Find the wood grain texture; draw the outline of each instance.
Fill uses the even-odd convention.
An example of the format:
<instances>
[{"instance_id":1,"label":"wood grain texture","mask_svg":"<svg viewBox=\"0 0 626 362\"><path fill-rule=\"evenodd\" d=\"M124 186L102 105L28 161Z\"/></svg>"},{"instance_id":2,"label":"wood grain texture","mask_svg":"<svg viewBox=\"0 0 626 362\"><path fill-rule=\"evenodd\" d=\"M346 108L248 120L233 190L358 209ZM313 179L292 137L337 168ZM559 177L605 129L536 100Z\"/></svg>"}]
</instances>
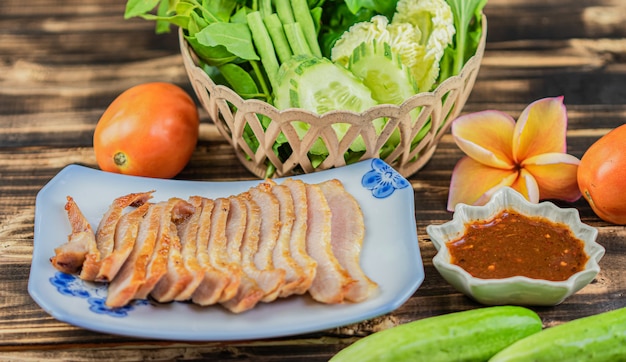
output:
<instances>
[{"instance_id":1,"label":"wood grain texture","mask_svg":"<svg viewBox=\"0 0 626 362\"><path fill-rule=\"evenodd\" d=\"M449 135L444 136L434 156L423 170L409 179L414 190L418 238L427 277L412 298L391 314L353 325L295 337L223 343L180 343L135 339L87 331L55 320L35 303L27 293L33 238L35 196L40 189L62 168L73 163L96 167L92 146L92 130L105 108L118 94L132 85L152 81L174 82L193 94L183 69L175 34L154 35L153 24L139 19L123 20L124 0L27 1L3 0L0 4L0 360L27 361L56 360L90 361L95 360L243 360L266 361L327 360L332 354L359 337L401 323L451 312L481 307L449 286L432 266L435 251L424 230L428 224L448 221L452 215L445 210L451 171L462 154ZM527 104L542 97L563 95L569 114L568 152L579 158L594 141L626 120L626 4L619 0L490 0L485 11L489 22L488 42L482 67L464 113L495 108L517 117ZM598 241L607 248L598 277L587 287L557 307L532 308L540 314L546 326L626 306L626 228L599 221L584 200L562 205L579 209L583 221L600 229ZM203 111L200 141L188 167L176 178L198 180L247 180L256 178L240 165L226 141L220 136Z\"/></svg>"}]
</instances>

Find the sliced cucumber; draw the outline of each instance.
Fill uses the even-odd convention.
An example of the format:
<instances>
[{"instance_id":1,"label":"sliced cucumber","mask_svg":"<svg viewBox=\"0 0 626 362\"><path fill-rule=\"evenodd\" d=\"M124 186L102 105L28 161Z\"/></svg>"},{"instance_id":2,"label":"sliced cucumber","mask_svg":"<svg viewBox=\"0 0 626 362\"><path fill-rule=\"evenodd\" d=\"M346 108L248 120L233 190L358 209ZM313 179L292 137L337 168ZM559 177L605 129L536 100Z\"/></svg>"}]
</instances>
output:
<instances>
[{"instance_id":1,"label":"sliced cucumber","mask_svg":"<svg viewBox=\"0 0 626 362\"><path fill-rule=\"evenodd\" d=\"M308 55L297 55L281 65L278 74L278 86L275 92L275 106L280 109L292 108L303 108L321 114L334 110L347 110L357 112L361 112L376 104L369 89L357 78L351 72L327 59Z\"/></svg>"},{"instance_id":2,"label":"sliced cucumber","mask_svg":"<svg viewBox=\"0 0 626 362\"><path fill-rule=\"evenodd\" d=\"M418 92L417 85L408 67L403 64L399 55L394 52L389 44L385 42L381 43L375 39L370 42L363 42L355 48L349 60L348 68L351 72L362 80L372 93L372 97L381 104L394 104L398 105Z\"/></svg>"},{"instance_id":3,"label":"sliced cucumber","mask_svg":"<svg viewBox=\"0 0 626 362\"><path fill-rule=\"evenodd\" d=\"M278 109L295 108L300 108L315 112L320 115L333 110L345 110L357 112L362 112L378 103L373 99L370 91L363 82L349 71L325 58L320 58L309 55L297 55L281 65L278 74L278 85L274 91L274 104ZM329 153L320 138L310 150L312 154L325 155ZM337 134L339 139L343 138L350 126L349 124L334 124L333 128ZM349 148L353 151L364 151L366 146L359 136ZM304 137L309 127L307 123L298 122L294 124L300 137Z\"/></svg>"},{"instance_id":4,"label":"sliced cucumber","mask_svg":"<svg viewBox=\"0 0 626 362\"><path fill-rule=\"evenodd\" d=\"M375 39L368 42L363 42L353 50L348 63L348 69L363 81L372 93L372 97L381 104L394 104L399 105L418 92L418 88L409 68L403 63L399 54L392 50L391 46L385 42L379 42ZM400 131L396 129L385 144L380 156L384 157L394 149L400 142ZM386 121L376 121L376 132L380 133ZM419 112L415 109L411 115L415 119Z\"/></svg>"}]
</instances>

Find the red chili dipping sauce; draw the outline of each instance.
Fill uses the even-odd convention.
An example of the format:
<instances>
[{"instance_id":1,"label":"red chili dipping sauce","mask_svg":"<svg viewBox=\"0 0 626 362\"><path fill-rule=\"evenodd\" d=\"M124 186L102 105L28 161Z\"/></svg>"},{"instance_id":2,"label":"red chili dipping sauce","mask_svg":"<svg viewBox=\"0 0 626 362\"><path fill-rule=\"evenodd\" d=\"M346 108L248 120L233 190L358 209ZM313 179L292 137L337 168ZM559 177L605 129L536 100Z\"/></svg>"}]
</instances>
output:
<instances>
[{"instance_id":1,"label":"red chili dipping sauce","mask_svg":"<svg viewBox=\"0 0 626 362\"><path fill-rule=\"evenodd\" d=\"M469 223L465 225L465 232L463 236L447 243L452 263L461 267L475 277L486 279L496 279L519 276L555 281L564 281L577 272L583 270L589 257L584 250L584 242L574 236L568 226L550 221L540 217L529 217L511 210L505 210L490 220Z\"/></svg>"}]
</instances>

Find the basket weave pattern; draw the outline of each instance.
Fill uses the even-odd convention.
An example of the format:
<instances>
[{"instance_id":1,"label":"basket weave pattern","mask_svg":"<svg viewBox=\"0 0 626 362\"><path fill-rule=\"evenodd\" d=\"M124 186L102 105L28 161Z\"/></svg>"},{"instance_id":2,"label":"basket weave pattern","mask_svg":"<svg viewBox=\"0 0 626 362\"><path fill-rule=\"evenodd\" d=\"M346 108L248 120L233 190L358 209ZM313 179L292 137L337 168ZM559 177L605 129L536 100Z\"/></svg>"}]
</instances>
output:
<instances>
[{"instance_id":1,"label":"basket weave pattern","mask_svg":"<svg viewBox=\"0 0 626 362\"><path fill-rule=\"evenodd\" d=\"M346 165L343 154L360 135L367 149L360 159L379 157L379 151L394 132L399 133L401 142L383 159L405 177L412 175L424 166L432 156L440 139L450 126L451 121L459 115L471 91L478 73L484 52L487 24L483 15L483 33L477 52L465 65L459 75L448 78L433 91L418 94L408 99L401 105L377 105L360 114L347 111L333 111L320 115L301 109L289 109L280 111L268 103L254 99L244 100L228 87L216 84L198 65L197 58L180 31L179 36L182 57L188 76L197 96L222 135L229 140L239 160L247 169L260 178L265 178L268 160L276 167L274 177L290 176L296 173L308 173ZM329 153L328 157L316 167L312 165L308 152L318 138L322 139ZM280 160L271 147L282 132L293 152L286 160ZM259 143L259 147L254 152L243 138L246 125L251 128ZM311 126L301 140L292 124L295 120L307 123ZM335 122L351 125L343 138L339 140L332 126ZM382 117L389 119L379 135L374 128L373 121ZM418 143L412 142L417 134L430 120L430 130ZM267 116L271 121L265 130L258 115Z\"/></svg>"}]
</instances>

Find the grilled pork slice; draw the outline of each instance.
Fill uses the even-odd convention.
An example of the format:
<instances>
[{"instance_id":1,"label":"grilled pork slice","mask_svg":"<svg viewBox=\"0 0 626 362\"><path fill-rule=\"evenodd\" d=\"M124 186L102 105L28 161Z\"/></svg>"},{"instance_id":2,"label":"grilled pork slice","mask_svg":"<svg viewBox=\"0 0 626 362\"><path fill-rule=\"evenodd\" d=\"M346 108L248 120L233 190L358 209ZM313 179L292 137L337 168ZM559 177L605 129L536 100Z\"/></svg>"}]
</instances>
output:
<instances>
[{"instance_id":1,"label":"grilled pork slice","mask_svg":"<svg viewBox=\"0 0 626 362\"><path fill-rule=\"evenodd\" d=\"M96 232L96 240L98 251L97 253L88 253L87 255L80 274L80 279L92 281L98 277L103 259L109 257L115 246L115 232L118 222L122 215L125 208L129 206L137 206L141 205L151 198L153 191L142 193L133 193L116 198L102 217Z\"/></svg>"},{"instance_id":2,"label":"grilled pork slice","mask_svg":"<svg viewBox=\"0 0 626 362\"><path fill-rule=\"evenodd\" d=\"M72 197L68 196L65 208L71 228L71 232L68 236L68 241L55 249L55 255L50 260L53 266L58 270L65 273L77 273L81 268L85 260L87 254L94 255L98 254L97 246L93 230Z\"/></svg>"},{"instance_id":3,"label":"grilled pork slice","mask_svg":"<svg viewBox=\"0 0 626 362\"><path fill-rule=\"evenodd\" d=\"M170 250L175 242L176 232L176 227L171 224L175 223L189 216L194 210L192 206L184 200L175 197L163 202L164 206L161 210L159 224L158 233L155 246L147 267L147 272L145 281L139 288L135 295L135 299L145 299L152 292L156 285L167 273L168 269Z\"/></svg>"},{"instance_id":4,"label":"grilled pork slice","mask_svg":"<svg viewBox=\"0 0 626 362\"><path fill-rule=\"evenodd\" d=\"M167 272L156 284L150 294L156 300L160 302L169 302L174 300L187 286L194 279L194 275L185 267L182 251L182 244L178 232L178 227L187 219L195 213L195 206L182 200L176 200L181 204L178 208L178 213L172 215L167 236L170 241L169 253L167 256Z\"/></svg>"},{"instance_id":5,"label":"grilled pork slice","mask_svg":"<svg viewBox=\"0 0 626 362\"><path fill-rule=\"evenodd\" d=\"M205 271L201 266L197 257L197 246L199 225L202 207L202 197L196 196L191 196L188 201L194 208L195 212L191 215L182 223L178 225L178 233L180 237L182 248L181 254L183 259L184 267L188 270L191 275L191 279L184 288L174 299L178 301L184 301L189 300L202 281L205 275Z\"/></svg>"},{"instance_id":6,"label":"grilled pork slice","mask_svg":"<svg viewBox=\"0 0 626 362\"><path fill-rule=\"evenodd\" d=\"M300 267L303 278L299 286L294 290L294 294L304 294L311 286L317 267L317 262L306 252L306 235L308 215L306 192L306 187L303 181L289 178L285 180L282 184L289 189L294 206L294 219L289 242L289 249L293 258Z\"/></svg>"},{"instance_id":7,"label":"grilled pork slice","mask_svg":"<svg viewBox=\"0 0 626 362\"><path fill-rule=\"evenodd\" d=\"M237 196L245 203L246 209L246 226L242 240L241 251L241 264L244 271L248 276L254 279L263 292L263 297L267 297L267 299L276 298L285 280L285 271L281 269L260 269L255 262L255 257L258 252L258 248L260 240L262 219L262 211L259 205L253 199L248 191Z\"/></svg>"},{"instance_id":8,"label":"grilled pork slice","mask_svg":"<svg viewBox=\"0 0 626 362\"><path fill-rule=\"evenodd\" d=\"M209 254L209 239L212 227L212 218L215 207L215 203L213 199L201 198L201 206L199 222L199 226L197 234L197 247L196 256L200 266L204 271L204 277L192 295L192 301L196 304L203 306L210 305L217 303L222 294L222 292L230 282L230 278L227 274L213 266Z\"/></svg>"},{"instance_id":9,"label":"grilled pork slice","mask_svg":"<svg viewBox=\"0 0 626 362\"><path fill-rule=\"evenodd\" d=\"M254 256L254 263L258 269L271 271L274 270L283 270L283 275L285 274L284 270L275 267L273 257L274 250L276 245L280 230L280 216L279 203L276 197L271 193L271 185L267 183L262 183L250 189L249 192L251 198L260 208L262 212L257 252ZM283 280L280 287L274 292L264 295L262 302L271 302L277 298L285 282L285 276L283 276Z\"/></svg>"},{"instance_id":10,"label":"grilled pork slice","mask_svg":"<svg viewBox=\"0 0 626 362\"><path fill-rule=\"evenodd\" d=\"M365 233L365 228L362 211L358 203L351 194L346 191L343 185L339 180L333 179L319 184L331 210L331 243L333 252L339 263L348 273L355 282L349 286L345 294L345 299L352 302L359 302L366 299L377 289L377 285L366 276L360 265L360 255Z\"/></svg>"},{"instance_id":11,"label":"grilled pork slice","mask_svg":"<svg viewBox=\"0 0 626 362\"><path fill-rule=\"evenodd\" d=\"M264 294L262 289L258 287L256 281L249 276L243 271L242 262L241 247L246 227L247 213L245 201L236 196L230 196L230 208L227 222L226 233L227 244L226 247L229 262L240 267L241 279L237 292L234 297L221 303L226 308L234 313L240 313L248 310L252 308L260 301Z\"/></svg>"},{"instance_id":12,"label":"grilled pork slice","mask_svg":"<svg viewBox=\"0 0 626 362\"><path fill-rule=\"evenodd\" d=\"M276 184L272 181L266 182L271 185L271 190L279 203L279 211L280 229L275 247L273 253L273 260L275 267L285 270L285 283L281 288L279 297L286 297L298 293L302 289L302 285L306 280L306 275L303 270L293 257L290 246L290 242L295 220L295 210L294 201L291 195L290 189L286 186Z\"/></svg>"},{"instance_id":13,"label":"grilled pork slice","mask_svg":"<svg viewBox=\"0 0 626 362\"><path fill-rule=\"evenodd\" d=\"M310 287L315 276L317 265L316 261L307 254L306 247L306 238L308 213L306 191L306 187L303 181L289 178L283 181L282 185L288 188L291 194L292 199L294 203L294 212L295 216L290 236L289 246L291 255L300 267L303 279L298 288L294 289L294 294L304 294Z\"/></svg>"},{"instance_id":14,"label":"grilled pork slice","mask_svg":"<svg viewBox=\"0 0 626 362\"><path fill-rule=\"evenodd\" d=\"M147 268L155 246L160 224L161 214L166 204L162 203L150 205L146 214L140 224L136 240L132 250L129 256L124 263L116 276L109 284L106 305L112 307L121 307L129 303L135 296L139 288L144 282L146 278Z\"/></svg>"},{"instance_id":15,"label":"grilled pork slice","mask_svg":"<svg viewBox=\"0 0 626 362\"><path fill-rule=\"evenodd\" d=\"M348 273L339 263L333 253L331 242L331 211L327 201L319 185L306 184L307 196L308 217L307 232L307 251L312 258L316 260L317 264L317 271L309 292L313 299L323 303L333 304L342 302L346 292L354 281L350 277Z\"/></svg>"},{"instance_id":16,"label":"grilled pork slice","mask_svg":"<svg viewBox=\"0 0 626 362\"><path fill-rule=\"evenodd\" d=\"M138 234L139 226L150 205L148 202L121 216L117 224L114 237L115 241L115 246L113 251L106 257L102 260L99 271L95 281L106 282L113 280L130 254L134 246Z\"/></svg>"},{"instance_id":17,"label":"grilled pork slice","mask_svg":"<svg viewBox=\"0 0 626 362\"><path fill-rule=\"evenodd\" d=\"M223 302L229 300L234 297L240 285L242 272L241 267L237 264L230 262L227 253L227 246L226 229L228 217L230 209L230 200L226 198L217 198L215 201L215 207L213 212L211 232L209 237L208 248L209 257L212 265L229 277L228 283L223 290L218 302Z\"/></svg>"}]
</instances>

